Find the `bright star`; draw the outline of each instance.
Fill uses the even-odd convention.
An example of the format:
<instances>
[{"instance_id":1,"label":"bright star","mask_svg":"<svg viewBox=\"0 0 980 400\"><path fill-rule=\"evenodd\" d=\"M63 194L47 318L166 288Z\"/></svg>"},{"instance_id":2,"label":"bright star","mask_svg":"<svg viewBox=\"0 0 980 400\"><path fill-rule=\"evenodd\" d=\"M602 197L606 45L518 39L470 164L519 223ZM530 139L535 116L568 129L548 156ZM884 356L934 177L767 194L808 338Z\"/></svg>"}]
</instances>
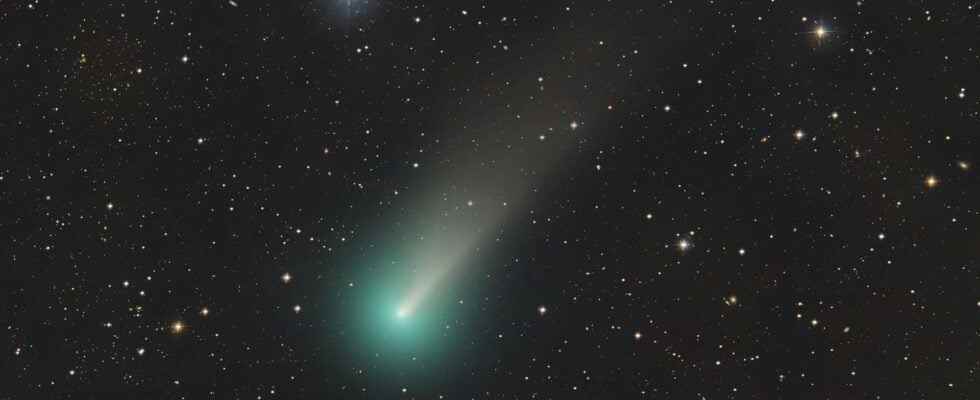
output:
<instances>
[{"instance_id":1,"label":"bright star","mask_svg":"<svg viewBox=\"0 0 980 400\"><path fill-rule=\"evenodd\" d=\"M685 251L689 249L691 245L689 241L685 239L680 239L682 240L678 241L677 246L681 251Z\"/></svg>"}]
</instances>

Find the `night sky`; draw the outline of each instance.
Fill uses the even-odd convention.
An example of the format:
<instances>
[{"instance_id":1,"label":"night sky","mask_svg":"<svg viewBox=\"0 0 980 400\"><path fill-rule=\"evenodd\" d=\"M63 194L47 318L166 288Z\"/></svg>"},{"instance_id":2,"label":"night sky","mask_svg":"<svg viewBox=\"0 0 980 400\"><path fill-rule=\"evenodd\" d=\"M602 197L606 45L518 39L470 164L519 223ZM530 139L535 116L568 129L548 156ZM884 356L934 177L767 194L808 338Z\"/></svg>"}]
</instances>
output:
<instances>
[{"instance_id":1,"label":"night sky","mask_svg":"<svg viewBox=\"0 0 980 400\"><path fill-rule=\"evenodd\" d=\"M973 1L508 1L313 0L309 1L86 1L17 0L0 3L0 346L0 399L899 399L977 399L980 393L980 77L980 5Z\"/></svg>"}]
</instances>

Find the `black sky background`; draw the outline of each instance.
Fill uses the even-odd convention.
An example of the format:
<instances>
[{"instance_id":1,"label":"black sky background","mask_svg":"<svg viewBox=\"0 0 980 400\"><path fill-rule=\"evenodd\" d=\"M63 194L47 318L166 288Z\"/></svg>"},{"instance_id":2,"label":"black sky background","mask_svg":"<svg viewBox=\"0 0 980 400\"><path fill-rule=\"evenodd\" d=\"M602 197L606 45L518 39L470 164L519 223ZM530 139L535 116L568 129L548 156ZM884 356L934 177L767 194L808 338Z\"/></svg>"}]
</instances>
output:
<instances>
[{"instance_id":1,"label":"black sky background","mask_svg":"<svg viewBox=\"0 0 980 400\"><path fill-rule=\"evenodd\" d=\"M615 398L754 399L976 398L978 360L978 180L978 5L966 2L469 2L320 1L308 2L16 2L0 4L0 239L0 316L5 341L0 359L0 398L378 398ZM358 341L347 319L372 259L392 245L405 245L429 207L457 207L488 186L498 196L520 198L460 278L452 332L430 342L448 350L413 364L391 364Z\"/></svg>"}]
</instances>

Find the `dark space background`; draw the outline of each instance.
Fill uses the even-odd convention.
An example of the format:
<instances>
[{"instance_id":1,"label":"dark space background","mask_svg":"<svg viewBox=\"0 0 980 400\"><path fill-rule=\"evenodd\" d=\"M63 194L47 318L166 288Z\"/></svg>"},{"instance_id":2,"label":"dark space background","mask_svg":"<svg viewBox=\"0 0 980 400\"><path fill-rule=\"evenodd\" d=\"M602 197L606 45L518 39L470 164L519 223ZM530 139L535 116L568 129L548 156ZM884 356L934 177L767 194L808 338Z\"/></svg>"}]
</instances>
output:
<instances>
[{"instance_id":1,"label":"dark space background","mask_svg":"<svg viewBox=\"0 0 980 400\"><path fill-rule=\"evenodd\" d=\"M976 399L980 364L980 188L975 166L980 150L980 5L971 1L451 1L316 0L312 1L20 1L0 2L0 344L0 399L300 399L306 398L431 399ZM384 273L371 268L391 246L408 247L417 223L455 217L430 213L431 208L466 209L466 197L489 187L498 198L519 197L488 230L494 232L445 288L457 287L442 322L447 329L413 350L428 356L392 362L394 355L373 348L350 322L363 287Z\"/></svg>"}]
</instances>

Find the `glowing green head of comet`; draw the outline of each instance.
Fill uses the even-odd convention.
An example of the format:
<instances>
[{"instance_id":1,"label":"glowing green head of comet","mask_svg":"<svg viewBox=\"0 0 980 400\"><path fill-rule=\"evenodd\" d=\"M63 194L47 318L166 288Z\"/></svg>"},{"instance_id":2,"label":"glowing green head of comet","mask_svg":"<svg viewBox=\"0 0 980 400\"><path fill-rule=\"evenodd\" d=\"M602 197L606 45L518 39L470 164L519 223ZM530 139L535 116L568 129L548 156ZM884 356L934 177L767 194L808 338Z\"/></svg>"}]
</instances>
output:
<instances>
[{"instance_id":1,"label":"glowing green head of comet","mask_svg":"<svg viewBox=\"0 0 980 400\"><path fill-rule=\"evenodd\" d=\"M351 350L360 357L366 357L372 365L387 364L391 371L410 370L423 360L429 364L446 361L452 349L464 345L468 336L462 331L472 325L472 309L479 303L471 302L473 290L466 288L484 276L473 272L490 263L493 244L485 239L499 232L499 225L510 210L504 201L481 201L492 197L470 193L477 201L456 199L460 207L448 206L453 200L433 199L419 204L433 205L413 214L413 218L378 234L379 239L362 249L349 262L358 272L353 278L358 284L343 291L350 294L339 306L353 323L345 332L352 340Z\"/></svg>"},{"instance_id":2,"label":"glowing green head of comet","mask_svg":"<svg viewBox=\"0 0 980 400\"><path fill-rule=\"evenodd\" d=\"M366 272L358 285L350 290L352 307L350 316L352 324L350 333L356 340L352 350L376 363L381 362L394 366L408 366L420 359L430 361L441 359L453 346L454 339L460 337L458 322L463 305L459 304L459 285L441 285L427 289L426 279L440 280L430 275L432 271L426 268L415 268L385 259Z\"/></svg>"}]
</instances>

